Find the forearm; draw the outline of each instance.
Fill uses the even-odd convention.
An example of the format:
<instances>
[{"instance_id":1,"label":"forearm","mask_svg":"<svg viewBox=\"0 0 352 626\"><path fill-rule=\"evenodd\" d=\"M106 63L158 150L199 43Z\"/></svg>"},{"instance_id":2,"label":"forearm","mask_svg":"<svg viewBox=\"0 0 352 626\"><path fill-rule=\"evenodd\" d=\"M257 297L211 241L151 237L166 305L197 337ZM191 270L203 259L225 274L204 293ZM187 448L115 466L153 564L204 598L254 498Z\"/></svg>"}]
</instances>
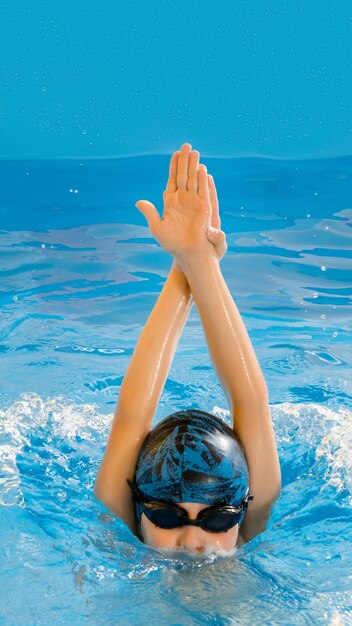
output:
<instances>
[{"instance_id":1,"label":"forearm","mask_svg":"<svg viewBox=\"0 0 352 626\"><path fill-rule=\"evenodd\" d=\"M194 301L187 281L184 275L172 268L155 305L141 333L122 383L117 408L125 415L130 416L134 420L149 418L150 424L140 426L150 426L168 375L180 336L188 317Z\"/></svg>"},{"instance_id":2,"label":"forearm","mask_svg":"<svg viewBox=\"0 0 352 626\"><path fill-rule=\"evenodd\" d=\"M201 257L188 258L181 264L188 282L201 319L213 364L220 382L227 396L231 409L235 404L248 406L250 402L256 403L267 397L267 386L261 369L245 326L221 272L218 260L213 253Z\"/></svg>"}]
</instances>

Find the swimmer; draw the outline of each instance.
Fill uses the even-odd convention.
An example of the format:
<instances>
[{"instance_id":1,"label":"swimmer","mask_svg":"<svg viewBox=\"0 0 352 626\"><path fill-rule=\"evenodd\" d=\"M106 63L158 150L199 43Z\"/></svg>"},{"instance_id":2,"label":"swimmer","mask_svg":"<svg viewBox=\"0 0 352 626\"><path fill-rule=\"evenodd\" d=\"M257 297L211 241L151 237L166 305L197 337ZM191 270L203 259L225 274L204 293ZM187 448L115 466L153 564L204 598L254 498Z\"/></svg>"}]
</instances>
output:
<instances>
[{"instance_id":1,"label":"swimmer","mask_svg":"<svg viewBox=\"0 0 352 626\"><path fill-rule=\"evenodd\" d=\"M267 386L245 326L221 272L220 261L227 249L225 233L220 229L219 207L214 179L199 162L200 153L186 143L171 156L167 186L163 194L164 208L162 219L151 202L142 200L135 204L146 219L152 236L174 258L168 277L140 335L122 383L104 455L95 481L94 496L124 522L140 540L155 548L196 553L232 551L265 530L271 510L281 491L281 474L270 410ZM182 331L194 302L198 309L214 368L228 401L233 427L209 413L196 409L176 412L152 427L153 420Z\"/></svg>"}]
</instances>

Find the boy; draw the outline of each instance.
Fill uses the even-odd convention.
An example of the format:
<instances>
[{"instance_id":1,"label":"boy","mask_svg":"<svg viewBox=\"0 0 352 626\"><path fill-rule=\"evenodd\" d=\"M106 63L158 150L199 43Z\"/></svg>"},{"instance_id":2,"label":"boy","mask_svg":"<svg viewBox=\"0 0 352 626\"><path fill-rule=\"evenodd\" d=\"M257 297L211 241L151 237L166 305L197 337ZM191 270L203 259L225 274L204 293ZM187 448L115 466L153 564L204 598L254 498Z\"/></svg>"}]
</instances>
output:
<instances>
[{"instance_id":1,"label":"boy","mask_svg":"<svg viewBox=\"0 0 352 626\"><path fill-rule=\"evenodd\" d=\"M228 550L245 543L265 529L273 505L281 490L281 473L270 412L267 386L245 327L220 270L219 261L227 248L224 234L221 229L215 184L204 165L199 165L199 152L193 151L190 144L183 144L180 151L173 154L170 164L169 178L164 195L164 211L162 219L151 202L139 201L136 205L146 218L151 232L160 245L175 258L166 282L140 336L122 384L108 442L95 485L95 496L128 525L131 530L155 547L183 549L194 552L203 552L207 549ZM228 400L232 417L234 439L238 439L243 449L248 468L251 497L247 492L247 501L253 497L240 528L238 524L223 532L207 530L201 520L203 511L215 506L218 520L220 514L237 520L234 503L212 498L203 500L201 488L197 499L181 502L149 495L139 490L136 481L132 481L143 445L152 427L152 422L176 349L178 341L194 301L197 305L215 370ZM163 511L170 519L172 507L179 522L173 527L159 527L150 520L150 510L159 508L156 520L161 519ZM140 520L136 519L136 501L144 509ZM214 510L207 510L205 515L213 517L214 524ZM234 466L233 477L237 474Z\"/></svg>"}]
</instances>

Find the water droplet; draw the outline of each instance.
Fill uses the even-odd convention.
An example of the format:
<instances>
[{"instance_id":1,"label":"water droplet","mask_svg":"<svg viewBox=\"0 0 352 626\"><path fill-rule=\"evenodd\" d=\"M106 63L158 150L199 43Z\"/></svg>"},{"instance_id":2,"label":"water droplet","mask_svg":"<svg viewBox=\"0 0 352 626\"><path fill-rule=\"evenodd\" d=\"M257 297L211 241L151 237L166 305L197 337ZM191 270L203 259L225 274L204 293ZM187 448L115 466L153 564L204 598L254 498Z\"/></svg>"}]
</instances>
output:
<instances>
[{"instance_id":1,"label":"water droplet","mask_svg":"<svg viewBox=\"0 0 352 626\"><path fill-rule=\"evenodd\" d=\"M47 90L47 89L44 85L41 89L42 92L46 92Z\"/></svg>"},{"instance_id":2,"label":"water droplet","mask_svg":"<svg viewBox=\"0 0 352 626\"><path fill-rule=\"evenodd\" d=\"M16 296L13 296L13 300L16 301L18 300L18 296L14 295Z\"/></svg>"},{"instance_id":3,"label":"water droplet","mask_svg":"<svg viewBox=\"0 0 352 626\"><path fill-rule=\"evenodd\" d=\"M321 314L320 318L323 319L327 318L326 317L326 315L325 314Z\"/></svg>"},{"instance_id":4,"label":"water droplet","mask_svg":"<svg viewBox=\"0 0 352 626\"><path fill-rule=\"evenodd\" d=\"M338 332L335 331L332 336L335 337L339 336L338 335Z\"/></svg>"},{"instance_id":5,"label":"water droplet","mask_svg":"<svg viewBox=\"0 0 352 626\"><path fill-rule=\"evenodd\" d=\"M318 293L316 292L314 292L312 296L313 298L317 298L318 297Z\"/></svg>"},{"instance_id":6,"label":"water droplet","mask_svg":"<svg viewBox=\"0 0 352 626\"><path fill-rule=\"evenodd\" d=\"M327 267L326 269L326 266L322 266L321 269L322 271L326 271Z\"/></svg>"},{"instance_id":7,"label":"water droplet","mask_svg":"<svg viewBox=\"0 0 352 626\"><path fill-rule=\"evenodd\" d=\"M41 248L44 248L42 249L46 248L45 242L44 244L41 244Z\"/></svg>"},{"instance_id":8,"label":"water droplet","mask_svg":"<svg viewBox=\"0 0 352 626\"><path fill-rule=\"evenodd\" d=\"M314 192L316 193L313 195L317 196L318 194L318 192Z\"/></svg>"},{"instance_id":9,"label":"water droplet","mask_svg":"<svg viewBox=\"0 0 352 626\"><path fill-rule=\"evenodd\" d=\"M326 225L325 230L329 230L329 226L327 226Z\"/></svg>"},{"instance_id":10,"label":"water droplet","mask_svg":"<svg viewBox=\"0 0 352 626\"><path fill-rule=\"evenodd\" d=\"M307 214L307 218L310 218L312 216L309 214Z\"/></svg>"},{"instance_id":11,"label":"water droplet","mask_svg":"<svg viewBox=\"0 0 352 626\"><path fill-rule=\"evenodd\" d=\"M79 193L79 191L80 190L76 189L75 188L74 193L78 194L76 193Z\"/></svg>"},{"instance_id":12,"label":"water droplet","mask_svg":"<svg viewBox=\"0 0 352 626\"><path fill-rule=\"evenodd\" d=\"M83 131L82 129L82 134L85 135L87 134L87 130L85 128Z\"/></svg>"}]
</instances>

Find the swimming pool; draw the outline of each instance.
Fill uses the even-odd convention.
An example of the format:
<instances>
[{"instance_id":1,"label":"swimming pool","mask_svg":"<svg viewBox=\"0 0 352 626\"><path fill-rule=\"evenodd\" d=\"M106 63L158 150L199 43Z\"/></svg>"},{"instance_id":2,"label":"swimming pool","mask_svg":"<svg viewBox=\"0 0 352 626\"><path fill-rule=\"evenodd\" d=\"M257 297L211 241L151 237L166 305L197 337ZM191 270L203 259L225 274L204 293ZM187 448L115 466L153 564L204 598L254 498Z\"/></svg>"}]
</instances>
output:
<instances>
[{"instance_id":1,"label":"swimming pool","mask_svg":"<svg viewBox=\"0 0 352 626\"><path fill-rule=\"evenodd\" d=\"M352 520L350 284L352 157L306 161L258 159L204 159L217 185L222 222L229 248L220 265L249 332L268 385L284 485L266 530L229 557L191 557L161 553L144 545L93 497L93 485L105 445L119 389L135 344L166 278L172 260L153 240L134 202L146 198L160 208L168 170L168 156L148 156L122 159L1 162L1 317L0 321L1 387L1 445L0 502L2 618L5 625L74 624L233 625L352 624ZM228 418L226 399L213 370L198 313L194 307L184 330L154 422L177 410L194 407Z\"/></svg>"}]
</instances>

